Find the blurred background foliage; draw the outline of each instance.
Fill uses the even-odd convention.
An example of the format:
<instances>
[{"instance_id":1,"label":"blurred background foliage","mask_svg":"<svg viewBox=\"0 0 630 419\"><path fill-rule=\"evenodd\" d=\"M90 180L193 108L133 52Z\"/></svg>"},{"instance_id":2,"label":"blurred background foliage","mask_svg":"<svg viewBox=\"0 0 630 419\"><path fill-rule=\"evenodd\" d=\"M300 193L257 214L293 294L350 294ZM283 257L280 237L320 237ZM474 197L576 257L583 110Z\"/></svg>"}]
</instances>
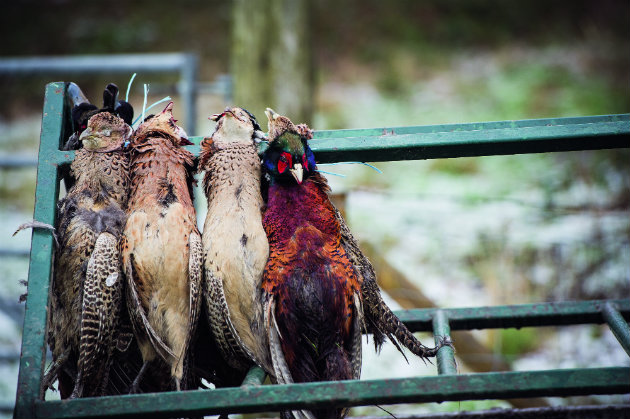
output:
<instances>
[{"instance_id":1,"label":"blurred background foliage","mask_svg":"<svg viewBox=\"0 0 630 419\"><path fill-rule=\"evenodd\" d=\"M311 126L315 129L359 128L624 113L630 112L630 3L624 0L507 2L498 0L434 1L313 0L307 3L308 42L297 47L310 49L313 83ZM581 299L627 297L630 292L630 151L618 150L381 163L382 175L362 166L330 166L326 169L346 176L329 178L335 193L344 194L346 215L355 234L431 304L454 307ZM200 82L231 71L233 2L187 1L82 2L57 0L4 3L0 21L4 34L0 57L190 51L200 56ZM473 332L475 338L489 349L489 353L461 353L460 370L474 369L475 357L522 370L582 366L628 365L627 357L606 328L595 326ZM0 86L7 99L0 101L1 155L36 155L44 86L51 76L0 76ZM1 170L0 179L1 241L11 248L29 247L28 233L9 240L10 233L33 213L35 174L33 170ZM367 346L363 378L433 374L414 361L412 369L388 346L378 358ZM17 281L27 277L27 262L19 258L2 258L0 273L3 297L12 301L23 291ZM502 400L415 406L390 406L395 413L476 409L506 405ZM106 83L115 81L123 91L129 78L112 79L104 76L83 75L53 78L77 83L97 102ZM213 127L206 117L227 105L219 96L203 95L198 98L198 132L209 136ZM177 80L171 76L139 76L131 97L137 112L142 105L141 83L151 83L157 99ZM0 312L0 347L5 352L19 352L19 329ZM15 395L16 364L0 363L0 370L10 379L0 385L1 400L11 403ZM628 397L548 400L550 404L629 402ZM410 293L410 289L388 289L392 306L405 306L396 296ZM360 408L354 413L385 414L375 408ZM290 114L291 109L275 109Z\"/></svg>"}]
</instances>

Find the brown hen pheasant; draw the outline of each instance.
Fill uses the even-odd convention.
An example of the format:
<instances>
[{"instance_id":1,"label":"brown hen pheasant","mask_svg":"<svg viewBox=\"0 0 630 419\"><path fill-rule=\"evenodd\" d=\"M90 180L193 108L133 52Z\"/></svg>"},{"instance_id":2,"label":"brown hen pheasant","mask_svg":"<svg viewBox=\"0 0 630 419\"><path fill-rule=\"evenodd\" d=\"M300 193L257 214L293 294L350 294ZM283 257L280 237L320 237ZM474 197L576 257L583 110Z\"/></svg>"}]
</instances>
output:
<instances>
[{"instance_id":1,"label":"brown hen pheasant","mask_svg":"<svg viewBox=\"0 0 630 419\"><path fill-rule=\"evenodd\" d=\"M260 289L262 276L269 254L267 237L262 225L262 210L264 206L260 191L261 169L256 143L263 135L255 118L246 110L235 107L210 117L218 122L213 135L202 142L199 169L205 171L204 188L208 201L208 209L202 236L205 254L204 299L213 336L223 358L235 371L221 373L226 383L237 384L254 363L266 366L270 364L263 325L262 304L260 300Z\"/></svg>"},{"instance_id":2,"label":"brown hen pheasant","mask_svg":"<svg viewBox=\"0 0 630 419\"><path fill-rule=\"evenodd\" d=\"M103 395L107 385L110 362L117 338L117 331L122 305L122 275L120 267L119 240L124 226L129 183L129 159L122 146L131 136L132 129L120 118L108 112L102 112L91 117L79 139L83 146L77 151L70 170L75 182L58 205L58 223L59 245L55 257L54 277L52 282L48 340L53 356L53 364L44 380L44 390L58 377L61 398Z\"/></svg>"},{"instance_id":3,"label":"brown hen pheasant","mask_svg":"<svg viewBox=\"0 0 630 419\"><path fill-rule=\"evenodd\" d=\"M127 297L130 314L144 363L132 387L132 391L136 391L144 373L150 364L159 357L168 365L177 390L181 388L185 374L187 351L196 326L203 261L201 237L196 225L196 215L192 200L192 185L193 155L180 146L190 144L183 129L177 126L172 114L172 101L160 114L148 117L135 131L131 144L131 194L128 207L128 217L123 236L123 267L128 283Z\"/></svg>"}]
</instances>

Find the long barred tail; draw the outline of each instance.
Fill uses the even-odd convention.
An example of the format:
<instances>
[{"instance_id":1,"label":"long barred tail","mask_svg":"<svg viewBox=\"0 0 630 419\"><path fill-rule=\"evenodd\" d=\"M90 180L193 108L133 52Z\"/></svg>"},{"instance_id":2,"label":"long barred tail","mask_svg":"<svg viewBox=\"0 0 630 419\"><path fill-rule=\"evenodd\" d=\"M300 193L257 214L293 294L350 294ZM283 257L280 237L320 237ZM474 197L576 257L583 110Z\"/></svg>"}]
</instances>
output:
<instances>
[{"instance_id":1,"label":"long barred tail","mask_svg":"<svg viewBox=\"0 0 630 419\"><path fill-rule=\"evenodd\" d=\"M401 353L405 356L400 344L404 346L423 360L435 356L440 348L445 345L451 345L449 340L443 339L438 346L431 348L424 345L415 337L383 301L376 279L376 274L370 262L360 249L356 240L350 231L340 212L335 208L337 218L341 227L342 244L351 260L358 274L362 279L361 290L368 334L372 332L376 350L379 351L386 337L390 340Z\"/></svg>"},{"instance_id":2,"label":"long barred tail","mask_svg":"<svg viewBox=\"0 0 630 419\"><path fill-rule=\"evenodd\" d=\"M110 233L101 233L97 239L86 269L81 312L80 339L77 380L72 397L101 396L101 390L107 386L108 373L113 349L113 342L114 332L118 325L119 315L122 299L122 287L123 281L119 266L118 239Z\"/></svg>"},{"instance_id":3,"label":"long barred tail","mask_svg":"<svg viewBox=\"0 0 630 419\"><path fill-rule=\"evenodd\" d=\"M411 352L420 357L424 360L435 356L440 348L448 343L445 341L434 347L428 347L422 344L383 301L378 288L374 289L373 282L370 281L362 288L364 300L364 306L368 322L383 335L387 336L400 352L405 356L400 345L408 348ZM380 345L374 339L378 350Z\"/></svg>"}]
</instances>

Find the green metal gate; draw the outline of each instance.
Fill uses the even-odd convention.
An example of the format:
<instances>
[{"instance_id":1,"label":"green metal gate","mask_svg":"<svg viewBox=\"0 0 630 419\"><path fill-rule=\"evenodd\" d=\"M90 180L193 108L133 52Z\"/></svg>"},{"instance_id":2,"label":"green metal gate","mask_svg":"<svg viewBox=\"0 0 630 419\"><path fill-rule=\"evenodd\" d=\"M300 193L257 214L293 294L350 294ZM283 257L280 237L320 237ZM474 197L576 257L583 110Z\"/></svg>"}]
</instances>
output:
<instances>
[{"instance_id":1,"label":"green metal gate","mask_svg":"<svg viewBox=\"0 0 630 419\"><path fill-rule=\"evenodd\" d=\"M619 367L457 374L452 349L444 346L437 355L438 375L398 379L329 382L283 385L262 385L265 375L261 369L253 367L240 388L116 396L59 401L44 401L38 398L45 360L45 329L53 247L51 233L35 230L32 237L26 309L15 413L17 418L170 416L269 411L411 402L415 403L485 399L630 393L630 367ZM374 129L317 131L311 145L320 162L353 161L386 161L619 148L630 148L630 114L617 115ZM626 352L630 355L630 299L621 299L453 309L416 309L396 312L411 331L432 331L434 335L445 336L454 330L607 323ZM54 225L56 203L59 193L59 167L72 161L74 153L58 150L70 131L69 106L65 100L67 84L59 82L47 84L43 112L34 219ZM189 146L192 153L199 154L199 146Z\"/></svg>"}]
</instances>

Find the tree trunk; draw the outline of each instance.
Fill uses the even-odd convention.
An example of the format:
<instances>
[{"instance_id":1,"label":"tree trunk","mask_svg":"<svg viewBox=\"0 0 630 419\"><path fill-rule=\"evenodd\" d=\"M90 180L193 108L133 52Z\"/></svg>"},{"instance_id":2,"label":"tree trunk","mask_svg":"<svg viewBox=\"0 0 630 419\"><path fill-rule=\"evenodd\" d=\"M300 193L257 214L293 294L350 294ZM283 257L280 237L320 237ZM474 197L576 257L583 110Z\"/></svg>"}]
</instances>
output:
<instances>
[{"instance_id":1,"label":"tree trunk","mask_svg":"<svg viewBox=\"0 0 630 419\"><path fill-rule=\"evenodd\" d=\"M264 0L256 1L234 0L233 12L231 69L234 85L234 105L245 107L256 116L265 128L264 109L269 106L277 112L287 116L296 123L310 123L312 118L314 84L312 50L310 40L310 0Z\"/></svg>"}]
</instances>

